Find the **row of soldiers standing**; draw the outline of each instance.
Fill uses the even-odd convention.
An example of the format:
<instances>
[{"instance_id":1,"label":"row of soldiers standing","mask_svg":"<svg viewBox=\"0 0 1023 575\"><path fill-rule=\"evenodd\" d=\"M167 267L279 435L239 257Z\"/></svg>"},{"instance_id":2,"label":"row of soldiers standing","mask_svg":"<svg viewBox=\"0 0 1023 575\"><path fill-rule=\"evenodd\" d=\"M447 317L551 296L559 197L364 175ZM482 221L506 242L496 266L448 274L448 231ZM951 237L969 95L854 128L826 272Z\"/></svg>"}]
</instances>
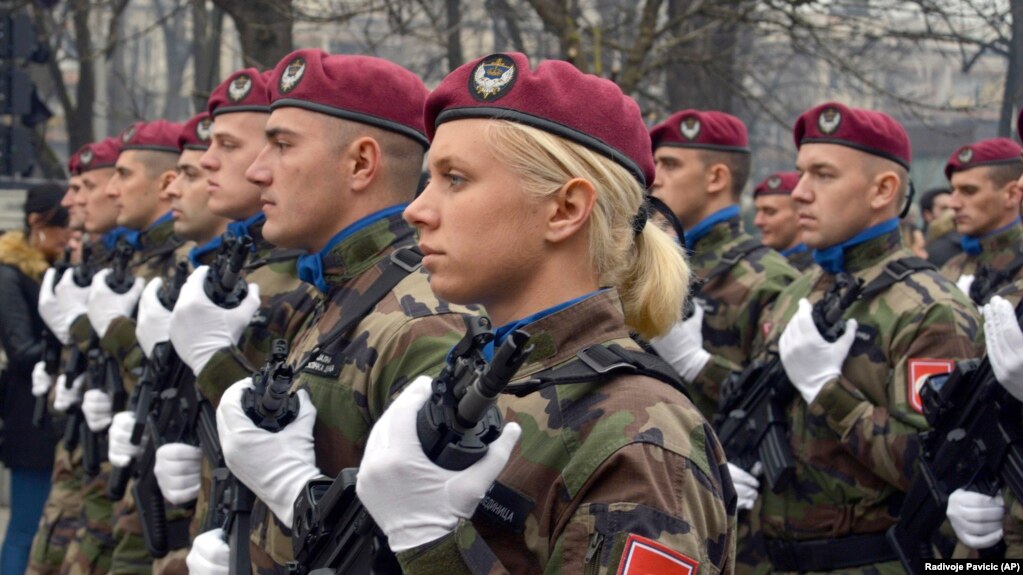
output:
<instances>
[{"instance_id":1,"label":"row of soldiers standing","mask_svg":"<svg viewBox=\"0 0 1023 575\"><path fill-rule=\"evenodd\" d=\"M231 473L256 494L246 535L254 573L286 573L293 554L294 505L308 482L360 464L372 428L403 387L421 375L438 376L478 306L447 303L416 265L363 311L360 302L418 239L401 212L414 197L424 154L439 125L480 104L527 123L544 118L592 137L599 131L583 103L536 103L557 86L591 87L584 74L531 71L523 55L495 55L463 65L431 95L414 74L383 60L299 50L265 73L246 68L229 76L210 97L209 110L181 126L160 120L131 126L120 136L85 146L73 156L67 201L74 224L87 232L88 261L45 280L39 311L60 342L83 358L84 370L67 361L59 377L40 363L33 380L36 395L52 394L55 411L83 414L77 436L108 433L107 462L86 470L83 445L58 447L52 490L33 549L29 573L226 573L233 550L208 518L220 499L217 480ZM650 130L648 157L625 153L635 164L656 163L650 191L682 225L694 277L692 314L649 342L677 373L703 419L716 420L725 382L760 357L777 353L796 392L785 413L796 478L781 492L761 487L756 469L727 464L712 434L699 436L705 449L679 448L638 429L614 449L654 445L686 460L684 490L627 467L594 502L574 502L570 517L551 517L561 503L541 497L542 487L580 485L606 471L614 453L590 446L583 467L558 467L555 454L517 453L487 497L487 509L511 509L510 518L480 512L459 524L457 544L433 544L398 529L386 533L406 572L583 572L616 572L644 549L657 548L678 566L713 572L798 571L888 572L902 569L883 533L898 520L900 499L913 479L918 434L927 428L918 391L925 377L951 371L954 362L983 355L981 304L988 320L1019 329L1013 311L1023 255L1017 181L1023 173L1019 146L1006 140L980 142L955 151L948 168L966 253L945 266L950 278L915 261L903 245L898 219L909 194L910 147L904 128L885 114L828 103L804 112L794 128L799 173L774 175L756 187L755 201L784 201L798 216L799 244L765 246L742 231L738 203L751 167L745 125L725 113L686 110ZM111 390L91 381L90 366L113 365L126 395L134 392L165 341L195 378L177 390L215 406L223 458L211 460L187 433L171 441L135 431L146 424ZM289 341L296 419L275 434L258 428L243 412L243 397L278 339ZM948 516L961 542L977 548L1002 538L1003 500L963 490L949 501ZM870 286L896 265L905 273L845 309L845 334L830 342L817 332L811 310L844 272ZM157 559L131 486L116 504L107 494L117 468L149 459L153 470L135 469L136 484L156 484L167 505L167 543ZM204 288L221 263L216 260L244 237L252 242L242 274L250 289L231 306L218 305ZM571 425L545 422L530 434L589 446ZM689 511L680 515L638 500L645 493L673 492ZM134 279L119 287L105 270L124 256ZM1022 380L1004 356L999 367L1005 387ZM595 148L632 152L631 143L582 141ZM554 331L534 342L543 349L564 345ZM1016 530L1007 529L1010 553L1023 554ZM600 93L584 104L593 107L623 95ZM196 270L182 283L179 261ZM543 369L566 361L552 352ZM176 284L172 310L163 296ZM701 421L685 414L679 426Z\"/></svg>"}]
</instances>

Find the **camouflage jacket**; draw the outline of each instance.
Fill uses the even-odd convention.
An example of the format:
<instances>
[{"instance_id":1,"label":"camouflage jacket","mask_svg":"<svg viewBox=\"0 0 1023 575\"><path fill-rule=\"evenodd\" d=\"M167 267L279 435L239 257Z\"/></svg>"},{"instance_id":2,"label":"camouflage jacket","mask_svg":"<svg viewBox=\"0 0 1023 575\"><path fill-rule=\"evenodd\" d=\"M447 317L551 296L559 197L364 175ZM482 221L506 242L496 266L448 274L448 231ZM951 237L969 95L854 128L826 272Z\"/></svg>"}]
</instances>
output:
<instances>
[{"instance_id":1,"label":"camouflage jacket","mask_svg":"<svg viewBox=\"0 0 1023 575\"><path fill-rule=\"evenodd\" d=\"M785 257L787 261L797 272L802 273L815 264L813 257L813 251L802 244L798 244L803 248L798 250L798 246L781 252Z\"/></svg>"},{"instance_id":2,"label":"camouflage jacket","mask_svg":"<svg viewBox=\"0 0 1023 575\"><path fill-rule=\"evenodd\" d=\"M762 314L772 305L779 293L799 275L777 251L761 246L748 253L732 266L722 261L731 250L746 242L756 242L753 238L741 230L741 219L737 216L712 227L708 233L689 248L692 252L690 263L696 279L696 291L693 298L703 306L705 313L702 330L705 349L713 356L691 387L693 401L705 417L711 418L718 409L719 386L729 373L746 365L752 357L753 345ZM728 267L726 272L717 274L720 265ZM717 276L707 281L712 274Z\"/></svg>"},{"instance_id":3,"label":"camouflage jacket","mask_svg":"<svg viewBox=\"0 0 1023 575\"><path fill-rule=\"evenodd\" d=\"M662 381L637 374L584 383L531 387L527 377L573 360L577 352L594 344L618 344L627 349L640 349L629 337L617 291L606 290L524 326L535 349L498 403L506 420L519 422L524 432L509 461L471 521L462 521L454 532L438 541L398 554L406 574L609 573L667 572L644 563L651 549L659 549L679 573L731 573L734 567L736 498L723 451L707 423L685 395ZM632 559L634 566L624 568L627 557Z\"/></svg>"},{"instance_id":4,"label":"camouflage jacket","mask_svg":"<svg viewBox=\"0 0 1023 575\"><path fill-rule=\"evenodd\" d=\"M438 375L448 353L461 338L465 329L463 314L473 314L470 309L440 300L432 292L424 269L410 273L348 333L322 348L322 344L342 316L390 264L390 254L399 247L416 245L414 231L398 213L378 220L346 237L323 258L324 277L329 289L292 343L289 363L297 366L310 361L296 374L293 389L306 388L318 411L314 433L316 462L322 473L334 477L345 467L358 467L370 429L394 396L418 375ZM252 517L263 524L253 535L258 546L268 551L272 560L279 566L292 559L291 537L260 502ZM258 564L257 571L267 567Z\"/></svg>"},{"instance_id":5,"label":"camouflage jacket","mask_svg":"<svg viewBox=\"0 0 1023 575\"><path fill-rule=\"evenodd\" d=\"M1018 258L1023 258L1023 225L1017 222L1007 229L979 239L983 251L976 255L962 253L948 260L941 268L941 274L955 283L961 275L975 275L974 286L985 280L991 283L990 287L983 291L981 304L985 303L990 296L1016 279L1023 279L1023 267L1019 267L1010 277L1004 277L999 273L1006 269Z\"/></svg>"},{"instance_id":6,"label":"camouflage jacket","mask_svg":"<svg viewBox=\"0 0 1023 575\"><path fill-rule=\"evenodd\" d=\"M981 321L975 306L948 280L933 270L914 273L871 299L855 301L843 316L858 320L857 336L842 368L842 376L827 383L810 406L797 394L788 410L790 442L796 462L796 480L780 494L765 490L754 509L755 524L769 538L807 540L883 532L895 522L903 493L911 483L919 447L917 434L927 427L919 400L919 383L926 374L924 359L951 369L950 361L974 358L982 354ZM834 282L834 276L817 267L794 282L780 296L762 326L771 351L777 352L777 341L803 297L815 304ZM844 250L846 271L868 284L882 274L887 262L913 255L903 247L898 229Z\"/></svg>"}]
</instances>

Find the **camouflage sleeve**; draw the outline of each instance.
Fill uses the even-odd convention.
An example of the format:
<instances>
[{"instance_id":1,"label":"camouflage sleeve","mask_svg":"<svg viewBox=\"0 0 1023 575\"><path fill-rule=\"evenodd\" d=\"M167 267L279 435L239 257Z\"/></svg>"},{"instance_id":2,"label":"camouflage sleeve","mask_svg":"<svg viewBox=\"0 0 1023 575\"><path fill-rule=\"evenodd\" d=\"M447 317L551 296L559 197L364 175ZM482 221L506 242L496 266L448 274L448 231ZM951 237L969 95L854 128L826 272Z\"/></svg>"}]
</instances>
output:
<instances>
[{"instance_id":1,"label":"camouflage sleeve","mask_svg":"<svg viewBox=\"0 0 1023 575\"><path fill-rule=\"evenodd\" d=\"M918 407L918 384L911 378L910 361L914 359L932 359L957 360L976 357L979 351L970 334L977 333L976 323L965 311L950 304L933 304L916 313L908 314L899 321L891 341L889 360L894 367L887 383L887 406L874 404L845 375L826 384L810 408L812 413L826 417L827 424L840 436L847 450L858 460L888 483L903 491L908 489L912 479L917 449L917 434L926 428L926 421Z\"/></svg>"},{"instance_id":2,"label":"camouflage sleeve","mask_svg":"<svg viewBox=\"0 0 1023 575\"><path fill-rule=\"evenodd\" d=\"M574 507L570 517L551 518L562 526L552 534L549 559L543 569L546 574L590 573L609 574L619 573L622 565L628 563L630 567L625 573L666 572L670 564L678 572L713 574L734 572L735 496L719 447L697 429L692 442L702 444L713 458L711 465L701 455L694 460L652 444L632 443L610 455L587 481L587 489L576 498L583 503ZM454 533L435 542L397 554L404 571L408 575L495 574L508 572L469 522L462 521Z\"/></svg>"},{"instance_id":3,"label":"camouflage sleeve","mask_svg":"<svg viewBox=\"0 0 1023 575\"><path fill-rule=\"evenodd\" d=\"M694 381L689 382L706 397L713 398L720 400L720 388L723 382L733 373L741 372L743 368L720 355L714 354L701 371Z\"/></svg>"},{"instance_id":4,"label":"camouflage sleeve","mask_svg":"<svg viewBox=\"0 0 1023 575\"><path fill-rule=\"evenodd\" d=\"M965 254L960 254L945 262L941 267L939 271L945 278L955 283L959 278L963 270L963 263L965 259Z\"/></svg>"},{"instance_id":5,"label":"camouflage sleeve","mask_svg":"<svg viewBox=\"0 0 1023 575\"><path fill-rule=\"evenodd\" d=\"M115 359L121 367L125 390L130 393L134 389L135 378L132 374L142 367L145 358L136 336L136 320L132 318L122 316L115 319L110 323L106 333L100 340L100 347Z\"/></svg>"},{"instance_id":6,"label":"camouflage sleeve","mask_svg":"<svg viewBox=\"0 0 1023 575\"><path fill-rule=\"evenodd\" d=\"M1023 557L1023 504L1013 496L1012 491L1006 488L1004 498L1006 505L1006 514L1003 522L1004 538L1006 545L1006 550L1005 557L1016 558Z\"/></svg>"},{"instance_id":7,"label":"camouflage sleeve","mask_svg":"<svg viewBox=\"0 0 1023 575\"><path fill-rule=\"evenodd\" d=\"M215 352L202 370L196 377L196 384L203 395L216 408L222 395L226 389L238 381L251 376L259 369L252 364L237 346L229 346Z\"/></svg>"},{"instance_id":8,"label":"camouflage sleeve","mask_svg":"<svg viewBox=\"0 0 1023 575\"><path fill-rule=\"evenodd\" d=\"M91 343L93 331L87 315L83 313L73 321L70 330L70 337L71 345L76 345L81 353L86 353Z\"/></svg>"}]
</instances>

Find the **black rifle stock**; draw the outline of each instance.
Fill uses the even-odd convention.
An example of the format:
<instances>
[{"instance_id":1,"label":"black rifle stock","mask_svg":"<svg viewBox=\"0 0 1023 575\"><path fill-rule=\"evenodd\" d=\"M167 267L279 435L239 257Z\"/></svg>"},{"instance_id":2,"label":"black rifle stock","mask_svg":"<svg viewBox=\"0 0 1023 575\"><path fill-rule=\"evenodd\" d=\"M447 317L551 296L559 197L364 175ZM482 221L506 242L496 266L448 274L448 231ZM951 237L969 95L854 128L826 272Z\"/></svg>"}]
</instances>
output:
<instances>
[{"instance_id":1,"label":"black rifle stock","mask_svg":"<svg viewBox=\"0 0 1023 575\"><path fill-rule=\"evenodd\" d=\"M61 351L62 347L60 342L57 338L48 328L44 327L41 334L43 344L42 359L47 375L54 377L59 373ZM44 427L47 419L47 402L48 394L35 397L32 420L33 426L40 429ZM54 264L55 274L53 288L59 282L65 272L71 268L71 248L65 248L63 259Z\"/></svg>"},{"instance_id":2,"label":"black rifle stock","mask_svg":"<svg viewBox=\"0 0 1023 575\"><path fill-rule=\"evenodd\" d=\"M757 461L761 462L767 487L776 493L782 492L795 477L795 464L788 438L786 411L795 395L795 389L789 381L781 361L776 353L768 359L754 362L741 373L726 380L721 389L721 408L716 418L718 435L730 462L750 472ZM834 342L844 333L845 323L842 319L843 312L857 299L861 288L859 280L845 273L836 275L834 284L820 301L813 306L812 315L817 330L826 341Z\"/></svg>"},{"instance_id":3,"label":"black rifle stock","mask_svg":"<svg viewBox=\"0 0 1023 575\"><path fill-rule=\"evenodd\" d=\"M74 380L86 372L87 366L86 354L73 342L69 347L69 351L63 370L65 377L65 389L72 389ZM68 415L62 440L67 451L71 452L75 450L80 442L81 429L84 423L83 415L79 405L68 407ZM80 263L72 269L72 279L79 288L89 286L96 271L94 265L91 244L85 243L82 247L82 255ZM92 348L98 344L94 336L89 344Z\"/></svg>"},{"instance_id":4,"label":"black rifle stock","mask_svg":"<svg viewBox=\"0 0 1023 575\"><path fill-rule=\"evenodd\" d=\"M527 346L529 335L520 330L511 333L488 362L482 354L483 347L494 338L487 318L466 318L467 332L452 352L451 361L433 383L433 395L417 414L417 432L425 454L441 467L453 470L466 469L485 455L489 444L499 437L504 423L495 402L531 352L533 346ZM293 575L328 575L401 573L400 569L381 532L355 492L357 468L346 468L335 480L314 480L309 482L296 502L293 541L295 561L287 566Z\"/></svg>"},{"instance_id":5,"label":"black rifle stock","mask_svg":"<svg viewBox=\"0 0 1023 575\"><path fill-rule=\"evenodd\" d=\"M958 362L952 374L928 377L920 391L925 416L931 429L919 435L921 451L916 474L904 500L898 522L888 530L887 537L908 573L915 575L922 572L921 558L934 558L932 542L937 529L944 521L949 496L960 487L994 496L1004 485L1019 499L1023 500L1023 433L1019 421L1023 406L1003 388L994 375L987 356L983 358ZM998 558L1005 552L1004 543L981 551L981 558ZM1016 308L1017 319L1023 318L1023 304Z\"/></svg>"}]
</instances>

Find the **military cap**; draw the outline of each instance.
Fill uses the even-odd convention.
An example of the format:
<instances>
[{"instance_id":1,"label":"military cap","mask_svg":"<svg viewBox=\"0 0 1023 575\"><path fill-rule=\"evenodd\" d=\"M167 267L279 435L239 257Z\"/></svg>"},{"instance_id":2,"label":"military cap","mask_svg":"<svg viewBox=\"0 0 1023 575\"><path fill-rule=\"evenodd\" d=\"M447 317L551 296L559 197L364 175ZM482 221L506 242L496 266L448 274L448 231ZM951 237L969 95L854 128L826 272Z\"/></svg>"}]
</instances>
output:
<instances>
[{"instance_id":1,"label":"military cap","mask_svg":"<svg viewBox=\"0 0 1023 575\"><path fill-rule=\"evenodd\" d=\"M774 173L758 184L754 189L754 196L769 195L790 195L797 185L800 178L799 172L792 171Z\"/></svg>"},{"instance_id":2,"label":"military cap","mask_svg":"<svg viewBox=\"0 0 1023 575\"><path fill-rule=\"evenodd\" d=\"M663 146L694 148L745 153L750 153L747 128L739 118L723 112L694 110L690 109L674 113L663 122L655 126L650 132L653 148Z\"/></svg>"},{"instance_id":3,"label":"military cap","mask_svg":"<svg viewBox=\"0 0 1023 575\"><path fill-rule=\"evenodd\" d=\"M87 145L84 145L70 155L68 162L68 171L71 176L78 176L81 172L81 165L80 156L83 151L87 149Z\"/></svg>"},{"instance_id":4,"label":"military cap","mask_svg":"<svg viewBox=\"0 0 1023 575\"><path fill-rule=\"evenodd\" d=\"M247 68L235 72L214 89L208 101L208 113L215 118L219 114L234 112L253 112L270 113L270 102L268 84L272 71L259 72L256 68Z\"/></svg>"},{"instance_id":5,"label":"military cap","mask_svg":"<svg viewBox=\"0 0 1023 575\"><path fill-rule=\"evenodd\" d=\"M849 107L837 102L829 102L807 110L797 120L794 127L794 139L797 149L806 143L827 143L841 145L896 162L908 170L911 162L911 148L908 135L900 123L888 115L881 112Z\"/></svg>"},{"instance_id":6,"label":"military cap","mask_svg":"<svg viewBox=\"0 0 1023 575\"><path fill-rule=\"evenodd\" d=\"M212 118L208 112L201 112L190 119L186 122L180 132L178 139L178 145L181 150L195 150L204 151L208 149L210 145Z\"/></svg>"},{"instance_id":7,"label":"military cap","mask_svg":"<svg viewBox=\"0 0 1023 575\"><path fill-rule=\"evenodd\" d=\"M432 139L439 125L448 121L471 118L488 118L508 120L528 125L568 139L608 157L624 167L645 187L654 181L654 169L649 136L638 105L611 81L581 72L568 62L553 60L542 61L535 69L531 69L527 56L521 53L510 52L494 54L468 62L450 73L430 95L426 102L425 117L427 135Z\"/></svg>"},{"instance_id":8,"label":"military cap","mask_svg":"<svg viewBox=\"0 0 1023 575\"><path fill-rule=\"evenodd\" d=\"M946 177L950 180L953 173L982 166L1005 164L1022 164L1021 156L1023 148L1013 140L1006 138L994 138L980 141L960 147L948 158L944 170Z\"/></svg>"},{"instance_id":9,"label":"military cap","mask_svg":"<svg viewBox=\"0 0 1023 575\"><path fill-rule=\"evenodd\" d=\"M120 137L110 137L103 140L86 145L79 152L80 174L93 170L112 167L114 166L122 148L122 142Z\"/></svg>"},{"instance_id":10,"label":"military cap","mask_svg":"<svg viewBox=\"0 0 1023 575\"><path fill-rule=\"evenodd\" d=\"M165 120L156 120L151 122L137 122L128 127L121 135L122 147L121 151L134 150L165 152L177 154L180 152L178 145L178 139L183 125Z\"/></svg>"},{"instance_id":11,"label":"military cap","mask_svg":"<svg viewBox=\"0 0 1023 575\"><path fill-rule=\"evenodd\" d=\"M424 134L422 111L428 90L417 75L395 63L376 57L356 55L333 55L319 49L302 49L291 53L280 61L274 69L269 81L269 91L272 111L284 107L296 107L392 131L414 139L426 147L428 142Z\"/></svg>"}]
</instances>

